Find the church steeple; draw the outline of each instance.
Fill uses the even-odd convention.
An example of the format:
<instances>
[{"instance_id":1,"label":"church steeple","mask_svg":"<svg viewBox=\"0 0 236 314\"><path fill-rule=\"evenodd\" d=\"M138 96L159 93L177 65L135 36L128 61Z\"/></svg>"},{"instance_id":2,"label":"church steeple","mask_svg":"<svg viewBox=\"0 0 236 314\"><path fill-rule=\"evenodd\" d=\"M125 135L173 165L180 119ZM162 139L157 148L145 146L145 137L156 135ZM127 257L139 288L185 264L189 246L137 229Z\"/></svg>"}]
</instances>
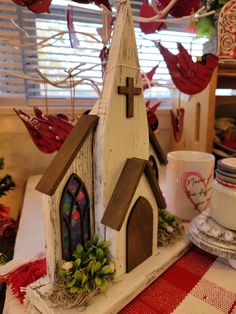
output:
<instances>
[{"instance_id":1,"label":"church steeple","mask_svg":"<svg viewBox=\"0 0 236 314\"><path fill-rule=\"evenodd\" d=\"M137 158L148 159L149 151L149 146L148 127L142 87L141 77L131 9L128 0L120 4L116 21L114 33L108 59L104 81L104 85L101 99L97 105L94 113L101 117L96 133L96 137L94 150L96 163L95 184L97 191L95 191L95 202L98 206L100 215L105 208L127 158ZM102 216L98 217L98 221Z\"/></svg>"}]
</instances>

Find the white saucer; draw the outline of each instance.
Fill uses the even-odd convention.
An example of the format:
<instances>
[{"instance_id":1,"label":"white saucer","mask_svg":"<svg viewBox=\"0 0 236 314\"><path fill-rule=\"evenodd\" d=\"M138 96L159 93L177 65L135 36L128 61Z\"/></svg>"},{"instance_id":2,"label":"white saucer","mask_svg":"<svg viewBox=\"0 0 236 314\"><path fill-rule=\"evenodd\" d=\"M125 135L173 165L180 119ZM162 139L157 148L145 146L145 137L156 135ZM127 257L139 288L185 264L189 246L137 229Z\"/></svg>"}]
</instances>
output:
<instances>
[{"instance_id":1,"label":"white saucer","mask_svg":"<svg viewBox=\"0 0 236 314\"><path fill-rule=\"evenodd\" d=\"M190 239L195 245L208 252L217 256L223 257L228 259L230 264L234 268L236 268L236 232L223 227L213 220L209 215L209 209L204 212L193 219L189 227L188 231L188 235Z\"/></svg>"}]
</instances>

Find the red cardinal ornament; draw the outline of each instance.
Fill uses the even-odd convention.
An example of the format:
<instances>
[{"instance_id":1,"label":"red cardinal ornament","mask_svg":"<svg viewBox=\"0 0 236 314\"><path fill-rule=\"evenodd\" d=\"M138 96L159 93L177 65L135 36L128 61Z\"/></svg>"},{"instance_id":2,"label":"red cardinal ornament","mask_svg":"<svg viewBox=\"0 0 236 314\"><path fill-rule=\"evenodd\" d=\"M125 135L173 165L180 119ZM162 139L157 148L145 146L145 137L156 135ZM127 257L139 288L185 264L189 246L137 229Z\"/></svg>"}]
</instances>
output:
<instances>
[{"instance_id":1,"label":"red cardinal ornament","mask_svg":"<svg viewBox=\"0 0 236 314\"><path fill-rule=\"evenodd\" d=\"M141 29L143 33L148 34L153 33L157 30L163 29L167 29L166 25L162 22L154 22L144 23L140 22L140 29ZM148 4L148 0L144 0L143 4L140 9L140 17L144 17L147 18L152 17L156 15L156 13L153 8L153 7ZM161 4L157 4L158 8L162 11L163 7ZM162 17L163 19L168 15L166 15Z\"/></svg>"},{"instance_id":2,"label":"red cardinal ornament","mask_svg":"<svg viewBox=\"0 0 236 314\"><path fill-rule=\"evenodd\" d=\"M147 100L145 104L147 111L147 113L148 123L154 132L158 127L158 119L156 115L155 116L155 112L161 103L162 102L157 101L152 107L148 106L150 105L150 100Z\"/></svg>"},{"instance_id":3,"label":"red cardinal ornament","mask_svg":"<svg viewBox=\"0 0 236 314\"><path fill-rule=\"evenodd\" d=\"M206 88L211 78L212 74L218 63L219 58L215 55L211 54L204 55L201 62L193 62L191 56L183 46L179 42L177 45L179 52L177 55L172 54L169 50L160 44L160 42L155 42L166 63L173 82L178 89L182 92L189 95L197 94Z\"/></svg>"},{"instance_id":4,"label":"red cardinal ornament","mask_svg":"<svg viewBox=\"0 0 236 314\"><path fill-rule=\"evenodd\" d=\"M72 0L73 2L85 4L89 4L94 2L96 5L100 7L102 5L106 7L109 11L111 11L111 7L109 1L107 0L90 0L92 1L88 0Z\"/></svg>"},{"instance_id":5,"label":"red cardinal ornament","mask_svg":"<svg viewBox=\"0 0 236 314\"><path fill-rule=\"evenodd\" d=\"M177 108L179 109L171 110L171 117L173 130L175 141L178 142L180 141L183 133L184 115L185 112L183 108Z\"/></svg>"},{"instance_id":6,"label":"red cardinal ornament","mask_svg":"<svg viewBox=\"0 0 236 314\"><path fill-rule=\"evenodd\" d=\"M27 7L27 8L33 12L38 14L43 13L50 13L49 8L51 4L52 0L11 0L18 5Z\"/></svg>"},{"instance_id":7,"label":"red cardinal ornament","mask_svg":"<svg viewBox=\"0 0 236 314\"><path fill-rule=\"evenodd\" d=\"M34 108L35 113L36 117L32 117L21 110L14 110L23 122L28 130L32 139L39 150L45 153L52 153L59 149L74 126L72 125L63 118L57 116L47 115L43 114L38 108Z\"/></svg>"},{"instance_id":8,"label":"red cardinal ornament","mask_svg":"<svg viewBox=\"0 0 236 314\"><path fill-rule=\"evenodd\" d=\"M197 11L201 6L201 0L178 0L174 5L169 12L169 14L176 18L180 18L181 17L190 15ZM157 0L157 3L159 3L164 7L165 7L172 1L170 0Z\"/></svg>"},{"instance_id":9,"label":"red cardinal ornament","mask_svg":"<svg viewBox=\"0 0 236 314\"><path fill-rule=\"evenodd\" d=\"M141 75L141 76L143 83L143 90L147 89L153 86L153 84L151 83L149 83L150 80L151 82L153 77L155 73L155 72L158 67L158 65L154 67L150 70L150 71L146 73Z\"/></svg>"}]
</instances>

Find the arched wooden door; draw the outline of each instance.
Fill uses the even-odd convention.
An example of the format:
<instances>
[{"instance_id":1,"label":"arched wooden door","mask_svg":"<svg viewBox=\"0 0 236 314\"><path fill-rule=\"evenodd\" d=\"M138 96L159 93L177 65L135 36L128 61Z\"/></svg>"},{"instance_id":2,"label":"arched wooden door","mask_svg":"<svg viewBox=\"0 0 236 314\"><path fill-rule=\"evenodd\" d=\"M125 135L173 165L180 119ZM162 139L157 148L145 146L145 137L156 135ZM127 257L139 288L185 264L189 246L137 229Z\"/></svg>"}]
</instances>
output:
<instances>
[{"instance_id":1,"label":"arched wooden door","mask_svg":"<svg viewBox=\"0 0 236 314\"><path fill-rule=\"evenodd\" d=\"M127 260L126 267L126 271L129 272L145 260L152 255L153 235L153 211L151 206L149 202L143 197L139 197L132 209L127 223L126 246L126 254Z\"/></svg>"}]
</instances>

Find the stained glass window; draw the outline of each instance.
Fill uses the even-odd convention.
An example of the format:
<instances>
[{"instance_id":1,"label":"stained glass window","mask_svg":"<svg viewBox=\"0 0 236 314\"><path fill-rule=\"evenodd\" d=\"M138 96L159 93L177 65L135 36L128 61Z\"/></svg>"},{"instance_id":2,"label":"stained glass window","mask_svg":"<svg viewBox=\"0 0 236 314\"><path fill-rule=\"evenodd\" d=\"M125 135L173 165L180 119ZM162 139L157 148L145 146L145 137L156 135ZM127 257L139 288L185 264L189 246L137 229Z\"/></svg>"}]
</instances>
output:
<instances>
[{"instance_id":1,"label":"stained glass window","mask_svg":"<svg viewBox=\"0 0 236 314\"><path fill-rule=\"evenodd\" d=\"M90 237L90 207L88 194L85 186L81 179L75 174L72 174L65 187L62 194L60 206L61 229L62 245L62 255L63 259L67 260L71 260L73 252L78 244L84 244Z\"/></svg>"},{"instance_id":2,"label":"stained glass window","mask_svg":"<svg viewBox=\"0 0 236 314\"><path fill-rule=\"evenodd\" d=\"M150 155L149 160L150 163L154 174L157 179L158 181L159 179L159 174L157 164L155 159L153 155Z\"/></svg>"}]
</instances>

